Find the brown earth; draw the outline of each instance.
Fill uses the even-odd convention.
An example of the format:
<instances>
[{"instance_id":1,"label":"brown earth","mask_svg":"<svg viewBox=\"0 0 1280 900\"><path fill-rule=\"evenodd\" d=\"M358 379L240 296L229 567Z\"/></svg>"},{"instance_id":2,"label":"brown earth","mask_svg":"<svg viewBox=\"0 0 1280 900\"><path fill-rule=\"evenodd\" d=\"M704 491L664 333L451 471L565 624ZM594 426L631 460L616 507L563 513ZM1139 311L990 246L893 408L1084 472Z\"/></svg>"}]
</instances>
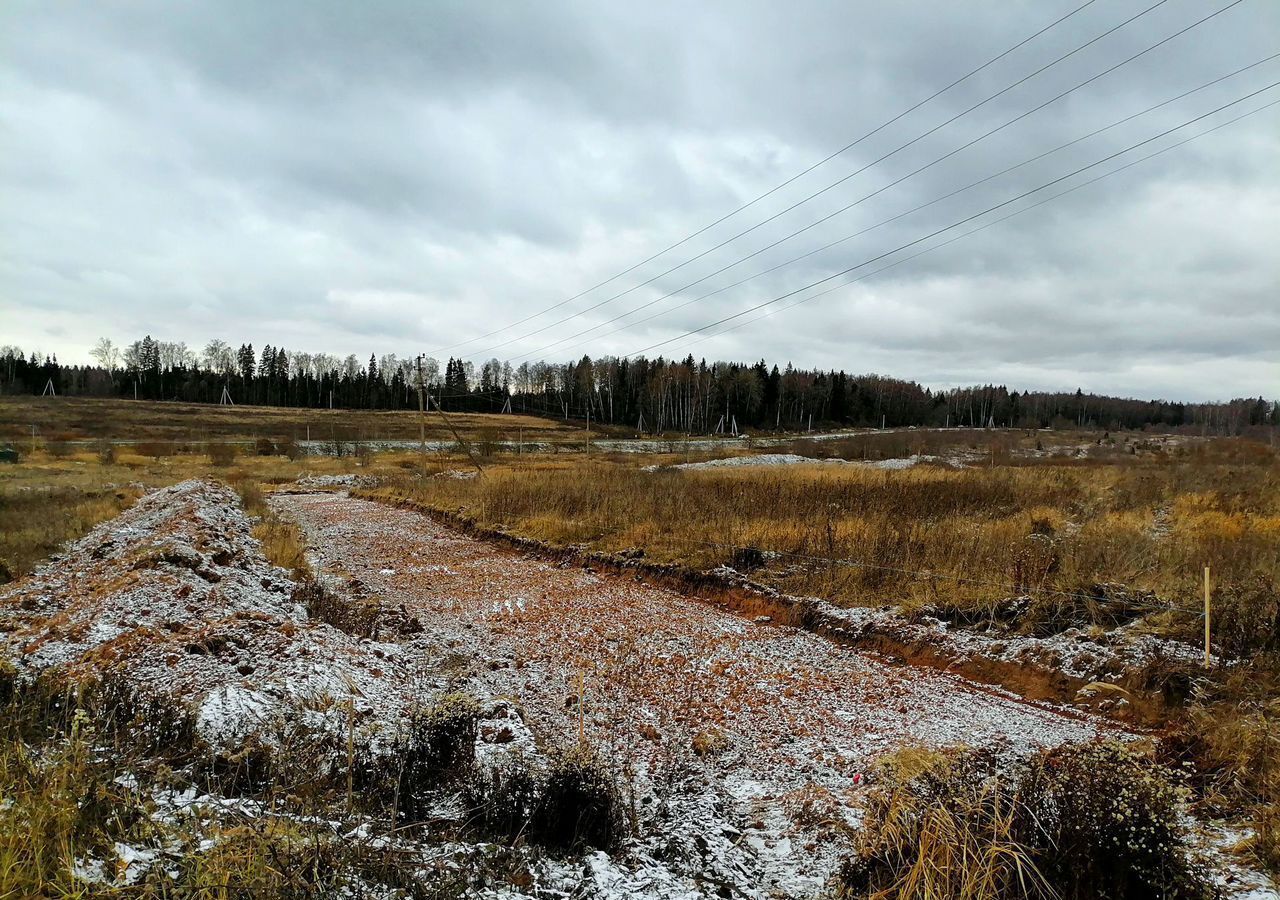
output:
<instances>
[{"instance_id":1,"label":"brown earth","mask_svg":"<svg viewBox=\"0 0 1280 900\"><path fill-rule=\"evenodd\" d=\"M408 611L421 622L458 678L478 681L497 694L516 697L538 738L551 743L576 743L580 727L587 741L643 762L698 753L694 738L715 729L726 769L793 783L803 774L829 777L834 784L865 770L879 753L903 744L969 744L1023 748L1085 738L1112 727L1074 712L1040 705L934 670L898 665L787 625L754 621L641 580L538 559L464 536L417 514L335 494L277 496L273 503L303 526L320 572L339 578L356 593ZM585 714L578 715L578 683L585 684Z\"/></svg>"}]
</instances>

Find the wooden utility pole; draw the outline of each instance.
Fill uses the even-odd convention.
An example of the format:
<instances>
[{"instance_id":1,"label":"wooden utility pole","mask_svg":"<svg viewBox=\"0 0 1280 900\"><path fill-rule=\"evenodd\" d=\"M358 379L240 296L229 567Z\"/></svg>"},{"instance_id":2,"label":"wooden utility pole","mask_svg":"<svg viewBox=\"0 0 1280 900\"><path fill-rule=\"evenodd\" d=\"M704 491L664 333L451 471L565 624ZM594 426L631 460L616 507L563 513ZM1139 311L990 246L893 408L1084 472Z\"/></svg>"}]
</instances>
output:
<instances>
[{"instance_id":1,"label":"wooden utility pole","mask_svg":"<svg viewBox=\"0 0 1280 900\"><path fill-rule=\"evenodd\" d=\"M425 418L423 368L423 355L419 354L416 359L417 390L420 418L419 416L420 436L420 452L424 459L426 454L425 437Z\"/></svg>"},{"instance_id":2,"label":"wooden utility pole","mask_svg":"<svg viewBox=\"0 0 1280 900\"><path fill-rule=\"evenodd\" d=\"M442 408L437 403L437 411L459 444L464 449L468 456L469 460L477 470L478 474L483 475L483 469L480 463L474 454L469 444L465 441L449 419ZM430 399L428 393L428 406Z\"/></svg>"},{"instance_id":3,"label":"wooden utility pole","mask_svg":"<svg viewBox=\"0 0 1280 900\"><path fill-rule=\"evenodd\" d=\"M584 442L584 453L589 455L590 449L590 422L591 408L588 404L586 419L586 428Z\"/></svg>"}]
</instances>

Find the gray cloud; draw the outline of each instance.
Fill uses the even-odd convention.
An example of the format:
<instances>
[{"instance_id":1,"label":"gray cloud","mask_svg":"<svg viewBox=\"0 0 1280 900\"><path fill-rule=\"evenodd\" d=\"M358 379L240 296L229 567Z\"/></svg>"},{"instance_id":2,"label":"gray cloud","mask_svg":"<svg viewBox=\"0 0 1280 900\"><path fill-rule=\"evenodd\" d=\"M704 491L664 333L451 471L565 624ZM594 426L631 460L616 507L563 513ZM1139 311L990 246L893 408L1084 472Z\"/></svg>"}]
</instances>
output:
<instances>
[{"instance_id":1,"label":"gray cloud","mask_svg":"<svg viewBox=\"0 0 1280 900\"><path fill-rule=\"evenodd\" d=\"M329 352L419 352L469 340L566 298L673 243L864 133L1073 7L1076 2L979 4L715 3L597 4L275 4L107 3L75 8L26 2L5 7L0 68L0 341L82 360L98 335L126 341L146 332L199 345L212 337ZM664 345L659 352L875 370L940 385L989 381L1195 399L1275 392L1280 385L1280 261L1273 249L1280 232L1279 108L1273 108L1101 182L855 284L717 336L722 328ZM766 276L674 311L674 306L936 198L1279 50L1280 7L1247 0L1207 24L817 227L635 315L547 351L550 357L632 352L752 306L884 252L1280 79L1277 60ZM512 340L655 276L890 151L1148 5L1128 0L1095 4L1048 34L723 225L550 315L461 349L515 358L681 288L930 162L1217 8L1194 0L1174 1L773 222L590 313L522 340ZM1277 90L1144 148L1146 153L1280 96ZM668 309L662 317L610 335L617 327Z\"/></svg>"}]
</instances>

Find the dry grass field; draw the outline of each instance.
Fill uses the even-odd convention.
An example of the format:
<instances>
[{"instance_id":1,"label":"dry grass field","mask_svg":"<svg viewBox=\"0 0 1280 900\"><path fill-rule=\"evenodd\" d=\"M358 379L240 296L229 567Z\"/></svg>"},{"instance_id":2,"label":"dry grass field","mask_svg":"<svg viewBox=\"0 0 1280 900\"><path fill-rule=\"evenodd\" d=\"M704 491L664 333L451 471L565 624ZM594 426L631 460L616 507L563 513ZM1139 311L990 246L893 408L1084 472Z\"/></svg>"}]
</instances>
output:
<instances>
[{"instance_id":1,"label":"dry grass field","mask_svg":"<svg viewBox=\"0 0 1280 900\"><path fill-rule=\"evenodd\" d=\"M30 445L33 424L40 441L77 441L99 439L126 441L168 441L192 445L215 439L252 441L263 437L276 441L327 440L336 437L346 440L418 440L420 419L417 411L337 410L255 406L226 406L71 397L45 398L25 396L0 396L0 442L11 442L20 447ZM467 439L514 439L521 429L533 440L581 440L582 425L531 416L449 413L452 422ZM427 440L449 440L453 436L438 414L425 417Z\"/></svg>"},{"instance_id":2,"label":"dry grass field","mask_svg":"<svg viewBox=\"0 0 1280 900\"><path fill-rule=\"evenodd\" d=\"M1120 625L1189 641L1200 638L1204 564L1211 565L1216 653L1222 658L1171 713L1160 733L1163 763L1192 766L1193 808L1204 815L1251 819L1254 833L1239 851L1280 872L1280 456L1266 444L1240 440L1156 442L1144 436L1041 434L933 435L867 435L779 448L815 458L813 462L678 468L712 458L698 453L498 456L478 478L457 454L374 453L341 458L223 453L213 444L153 456L144 447L46 444L18 464L0 467L0 556L9 578L27 574L52 553L155 488L200 476L226 481L238 490L267 558L302 578L310 576L298 526L275 515L267 499L273 489L309 476L359 474L370 479L352 493L387 503L407 503L559 546L576 545L702 569L728 564L783 592L824 597L845 606L890 605L986 633L1046 635L1079 626L1101 634ZM11 798L22 815L0 815L0 897L56 882L67 896L88 896L65 870L84 845L109 847L112 840L182 840L180 833L153 834L148 797L128 787L127 776L145 763L129 757L127 736L113 736L88 698L79 707L13 695L0 742L0 797ZM1017 833L1016 823L1035 810L1000 806L999 795L975 794L969 785L978 759L932 757L906 777L886 759L875 838L848 884L891 885L959 852L1005 873L1045 837ZM390 878L387 854L323 844L293 819L218 824L217 853L176 852L190 896L304 896L343 865ZM320 815L342 795L342 783L312 794L283 782L268 789L264 803L297 804ZM165 403L137 425L150 440L175 438L179 427ZM262 419L201 407L200 418L228 415L217 434L251 438ZM60 437L99 436L88 409L62 419ZM1147 775L1131 781L1162 811L1173 802ZM951 865L943 891L989 875ZM121 743L117 760L102 758L103 735ZM924 801L929 815L907 829L908 811ZM1118 777L1146 762L1115 760ZM337 612L314 606L312 615L338 623ZM1044 780L1040 769L1028 769L1020 778ZM996 845L986 834L998 822Z\"/></svg>"},{"instance_id":3,"label":"dry grass field","mask_svg":"<svg viewBox=\"0 0 1280 900\"><path fill-rule=\"evenodd\" d=\"M579 544L606 551L641 549L652 559L704 568L731 563L746 549L762 551L752 577L789 592L815 594L846 605L900 604L950 610L976 617L997 615L996 604L1012 596L1029 595L1046 621L1026 621L1030 629L1054 627L1053 617L1077 595L1092 596L1109 583L1153 595L1149 601L1198 614L1202 601L1203 566L1211 565L1215 600L1223 613L1264 600L1280 575L1280 471L1277 454L1266 446L1244 441L1219 441L1113 460L1017 460L1017 465L917 465L901 470L834 464L648 470L651 458L551 459L491 465L479 479L400 477L364 491L365 496L409 500L525 536L562 545Z\"/></svg>"},{"instance_id":4,"label":"dry grass field","mask_svg":"<svg viewBox=\"0 0 1280 900\"><path fill-rule=\"evenodd\" d=\"M1050 635L1075 626L1105 631L1131 622L1142 630L1194 642L1201 640L1204 566L1210 566L1215 650L1226 664L1208 672L1168 722L1170 754L1196 766L1203 804L1214 810L1248 810L1258 824L1252 851L1274 870L1280 870L1280 515L1280 454L1266 444L1222 438L1141 452L1034 458L1012 456L958 467L925 463L901 470L826 463L773 466L645 470L651 459L543 460L492 466L481 479L404 477L356 492L363 497L412 503L508 532L560 545L581 545L704 569L724 564L747 569L752 578L792 593L817 595L845 605L892 605L949 619L957 625L1012 634Z\"/></svg>"}]
</instances>

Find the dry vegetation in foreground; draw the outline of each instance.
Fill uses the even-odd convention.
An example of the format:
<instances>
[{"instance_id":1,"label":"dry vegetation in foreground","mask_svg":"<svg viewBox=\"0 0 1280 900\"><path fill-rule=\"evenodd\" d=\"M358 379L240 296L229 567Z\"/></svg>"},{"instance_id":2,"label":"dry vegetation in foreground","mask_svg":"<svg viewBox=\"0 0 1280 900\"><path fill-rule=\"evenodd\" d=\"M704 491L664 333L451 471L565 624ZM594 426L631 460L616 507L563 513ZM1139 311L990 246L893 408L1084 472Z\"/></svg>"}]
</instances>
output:
<instances>
[{"instance_id":1,"label":"dry vegetation in foreground","mask_svg":"<svg viewBox=\"0 0 1280 900\"><path fill-rule=\"evenodd\" d=\"M1197 900L1214 896L1181 844L1179 814L1182 791L1173 772L1161 768L1148 755L1119 743L1100 742L1042 751L1009 770L978 753L907 749L883 758L870 799L866 829L860 834L858 852L842 869L842 898L971 898L975 900L1174 898Z\"/></svg>"},{"instance_id":2,"label":"dry vegetation in foreground","mask_svg":"<svg viewBox=\"0 0 1280 900\"><path fill-rule=\"evenodd\" d=\"M473 750L479 705L466 695L447 695L425 705L395 748L367 759L318 740L299 725L237 755L215 755L193 742L191 726L174 710L136 710L108 685L72 686L15 682L12 670L0 671L0 897L236 898L397 897L430 900L468 896L473 889L522 883L538 853L611 846L626 827L613 777L589 755L552 759L545 771L516 764L500 771L480 769ZM473 855L463 860L419 851L442 841L500 841L530 849ZM465 807L460 818L441 820L435 810L442 797L461 796ZM171 716L175 726L157 740L156 721Z\"/></svg>"}]
</instances>

